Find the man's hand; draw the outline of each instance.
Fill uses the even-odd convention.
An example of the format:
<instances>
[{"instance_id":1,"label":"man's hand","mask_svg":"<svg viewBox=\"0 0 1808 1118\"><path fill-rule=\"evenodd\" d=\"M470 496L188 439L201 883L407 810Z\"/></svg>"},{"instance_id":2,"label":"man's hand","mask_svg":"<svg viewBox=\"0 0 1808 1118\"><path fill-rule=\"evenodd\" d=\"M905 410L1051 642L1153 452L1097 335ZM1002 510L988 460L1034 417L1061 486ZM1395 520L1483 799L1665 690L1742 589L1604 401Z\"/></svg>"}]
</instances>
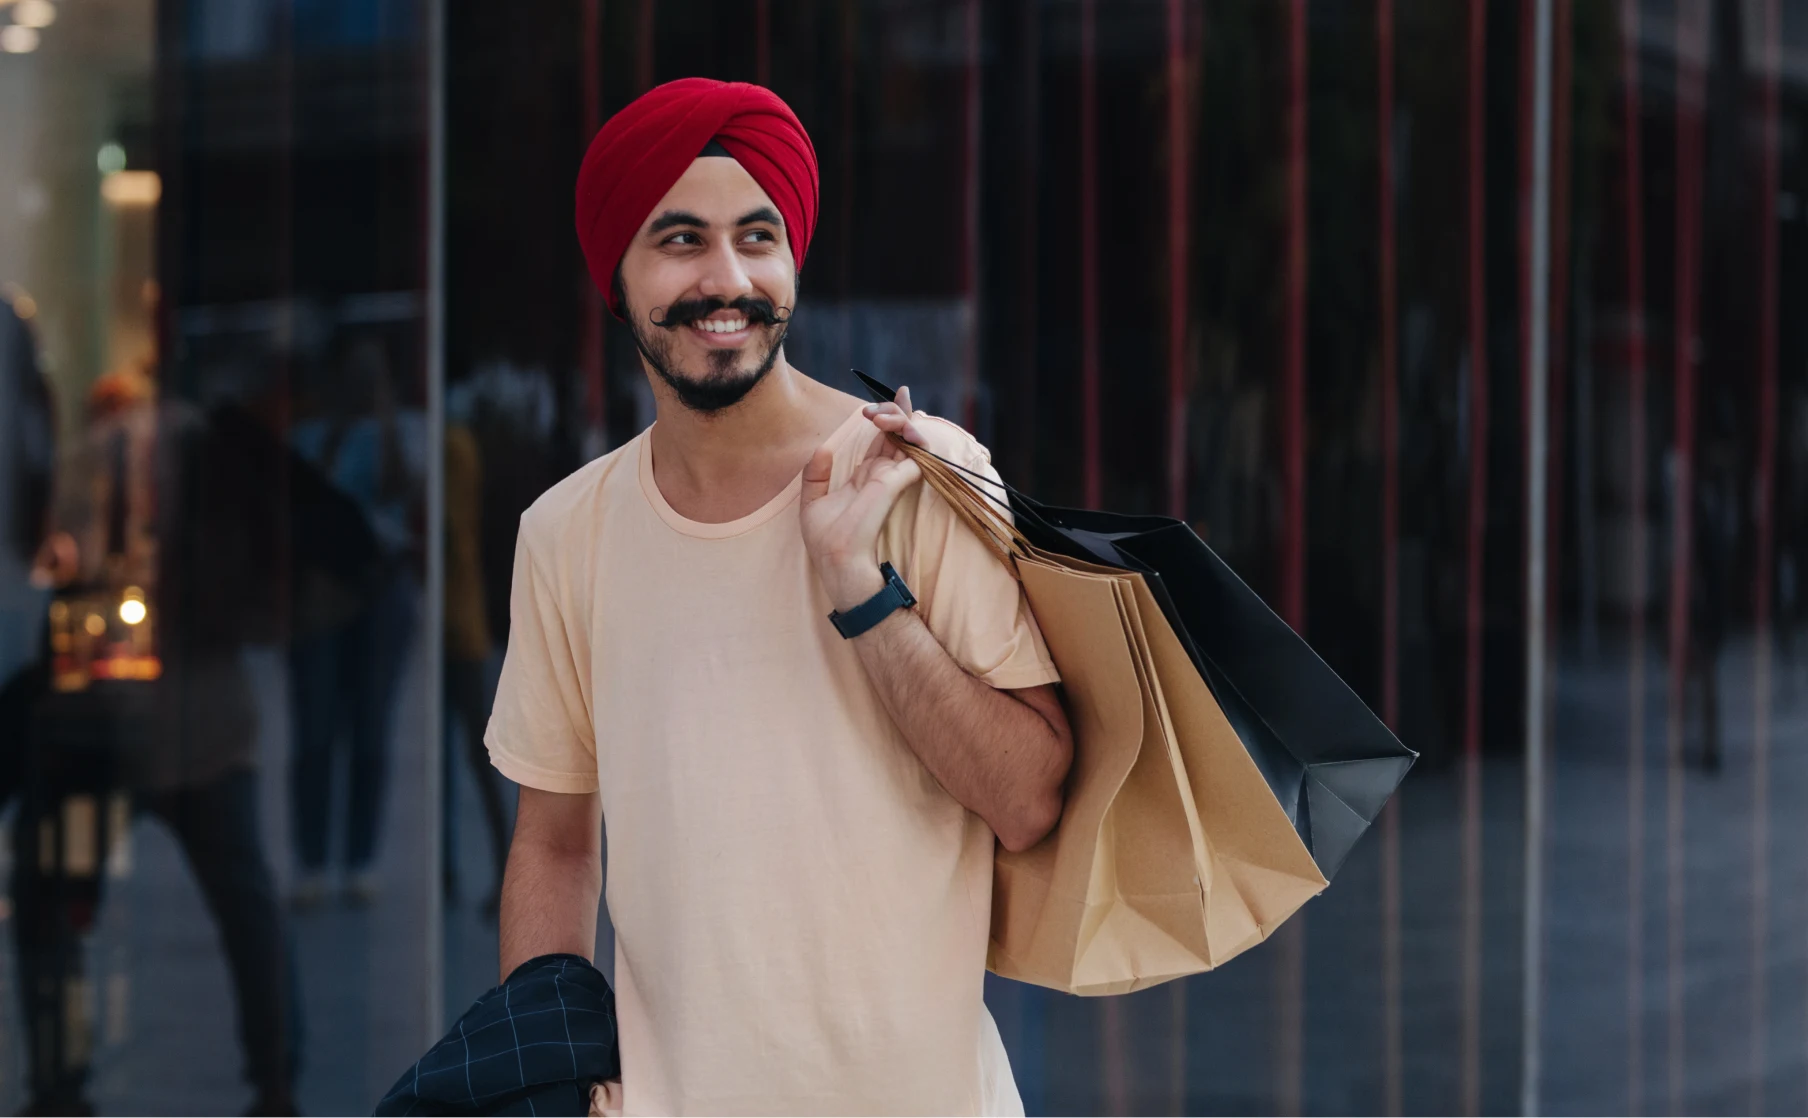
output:
<instances>
[{"instance_id":1,"label":"man's hand","mask_svg":"<svg viewBox=\"0 0 1808 1118\"><path fill-rule=\"evenodd\" d=\"M826 444L816 451L802 474L800 521L804 544L834 609L842 611L854 608L884 588L876 552L877 535L899 495L921 479L920 469L888 438L880 438L843 487L829 491L833 449ZM894 403L868 405L864 413L883 433L898 434L915 445L925 445L925 439L912 418L908 388L900 388Z\"/></svg>"}]
</instances>

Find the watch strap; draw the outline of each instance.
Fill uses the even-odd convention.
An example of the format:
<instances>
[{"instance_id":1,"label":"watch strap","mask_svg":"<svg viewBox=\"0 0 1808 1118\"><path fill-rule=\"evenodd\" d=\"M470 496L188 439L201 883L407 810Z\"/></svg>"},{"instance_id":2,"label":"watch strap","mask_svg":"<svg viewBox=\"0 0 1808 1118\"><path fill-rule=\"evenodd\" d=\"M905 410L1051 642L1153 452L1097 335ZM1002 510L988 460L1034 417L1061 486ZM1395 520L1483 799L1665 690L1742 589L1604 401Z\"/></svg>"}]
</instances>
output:
<instances>
[{"instance_id":1,"label":"watch strap","mask_svg":"<svg viewBox=\"0 0 1808 1118\"><path fill-rule=\"evenodd\" d=\"M888 561L880 565L880 570L885 579L885 586L869 599L846 612L836 611L830 613L829 620L844 639L852 639L876 626L898 609L915 607L917 600Z\"/></svg>"}]
</instances>

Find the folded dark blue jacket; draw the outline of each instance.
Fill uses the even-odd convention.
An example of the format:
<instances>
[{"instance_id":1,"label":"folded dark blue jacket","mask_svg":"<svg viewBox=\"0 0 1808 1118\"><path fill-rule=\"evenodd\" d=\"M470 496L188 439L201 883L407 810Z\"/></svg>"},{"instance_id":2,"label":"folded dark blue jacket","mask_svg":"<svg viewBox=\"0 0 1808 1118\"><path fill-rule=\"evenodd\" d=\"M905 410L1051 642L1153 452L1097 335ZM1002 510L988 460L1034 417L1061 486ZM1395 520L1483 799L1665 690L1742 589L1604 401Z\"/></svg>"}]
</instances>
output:
<instances>
[{"instance_id":1,"label":"folded dark blue jacket","mask_svg":"<svg viewBox=\"0 0 1808 1118\"><path fill-rule=\"evenodd\" d=\"M591 1084L621 1076L613 991L602 974L580 955L557 954L538 957L520 965L502 984L482 995L445 1036L402 1077L376 1107L375 1115L588 1115Z\"/></svg>"}]
</instances>

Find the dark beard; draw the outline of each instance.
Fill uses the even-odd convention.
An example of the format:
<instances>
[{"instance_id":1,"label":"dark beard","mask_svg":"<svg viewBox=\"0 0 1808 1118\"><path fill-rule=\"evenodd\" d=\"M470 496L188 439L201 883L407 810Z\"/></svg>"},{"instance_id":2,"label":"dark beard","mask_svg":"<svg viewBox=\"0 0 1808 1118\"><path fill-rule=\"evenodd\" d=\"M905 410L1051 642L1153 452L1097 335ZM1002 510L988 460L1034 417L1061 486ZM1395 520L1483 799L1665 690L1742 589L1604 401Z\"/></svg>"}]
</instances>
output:
<instances>
[{"instance_id":1,"label":"dark beard","mask_svg":"<svg viewBox=\"0 0 1808 1118\"><path fill-rule=\"evenodd\" d=\"M624 305L635 344L647 363L687 410L705 414L717 413L738 404L774 367L788 331L788 312L781 318L766 300L745 298L728 303L717 300L693 301L668 307L658 323L645 330L631 306ZM758 364L752 369L736 368L742 352L717 349L708 355L709 371L701 377L692 377L674 367L675 331L720 309L737 308L768 331L770 340Z\"/></svg>"}]
</instances>

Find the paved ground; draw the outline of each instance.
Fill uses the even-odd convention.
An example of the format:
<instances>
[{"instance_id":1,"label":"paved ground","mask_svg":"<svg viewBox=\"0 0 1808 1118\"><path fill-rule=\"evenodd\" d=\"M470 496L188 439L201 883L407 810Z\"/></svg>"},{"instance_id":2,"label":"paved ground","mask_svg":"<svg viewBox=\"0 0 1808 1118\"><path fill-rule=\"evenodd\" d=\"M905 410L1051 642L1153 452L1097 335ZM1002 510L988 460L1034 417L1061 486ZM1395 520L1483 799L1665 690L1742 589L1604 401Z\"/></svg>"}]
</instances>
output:
<instances>
[{"instance_id":1,"label":"paved ground","mask_svg":"<svg viewBox=\"0 0 1808 1118\"><path fill-rule=\"evenodd\" d=\"M1682 780L1681 968L1682 1111L1705 1113L1808 1112L1808 813L1796 809L1808 788L1808 646L1777 666L1769 781L1769 902L1761 936L1754 936L1752 670L1749 645L1735 645L1723 661L1727 762L1716 777L1691 769ZM1549 803L1543 1105L1554 1112L1625 1113L1629 1104L1628 746L1624 649L1607 648L1594 659L1567 653L1560 679ZM994 980L988 991L1031 1112L1259 1113L1278 1107L1276 998L1282 950L1270 943L1211 974L1123 999L1082 1000ZM98 1055L92 1094L101 1112L238 1113L245 1105L226 977L216 938L174 844L152 823L134 831L130 874L115 882L93 948ZM426 955L423 807L412 778L425 763L419 734L408 732L422 695L416 671L403 698L383 868L388 888L371 909L328 909L296 922L309 1036L300 1100L309 1113L365 1113L431 1032L422 1010ZM1461 782L1458 771L1416 773L1401 798L1404 1095L1407 1113L1454 1113L1463 1107ZM1380 842L1372 835L1303 919L1305 988L1299 1098L1310 1113L1378 1112L1386 1106ZM1515 758L1491 758L1484 764L1479 1086L1483 1111L1502 1114L1517 1109L1521 1027L1522 770ZM1642 1107L1668 1109L1670 1011L1668 797L1660 659L1653 653L1647 718L1642 993ZM460 797L464 904L447 913L444 928L446 1013L454 1015L496 978L494 932L475 909L490 868L473 802ZM0 964L0 1112L20 1105L22 1067L10 943ZM287 849L279 765L265 764L267 826L273 849ZM280 672L272 656L255 658L267 709L281 709ZM269 763L285 755L281 726L267 726L262 751ZM1765 1013L1753 1016L1753 973L1761 974ZM1753 1067L1762 1068L1763 1099L1752 1098Z\"/></svg>"}]
</instances>

